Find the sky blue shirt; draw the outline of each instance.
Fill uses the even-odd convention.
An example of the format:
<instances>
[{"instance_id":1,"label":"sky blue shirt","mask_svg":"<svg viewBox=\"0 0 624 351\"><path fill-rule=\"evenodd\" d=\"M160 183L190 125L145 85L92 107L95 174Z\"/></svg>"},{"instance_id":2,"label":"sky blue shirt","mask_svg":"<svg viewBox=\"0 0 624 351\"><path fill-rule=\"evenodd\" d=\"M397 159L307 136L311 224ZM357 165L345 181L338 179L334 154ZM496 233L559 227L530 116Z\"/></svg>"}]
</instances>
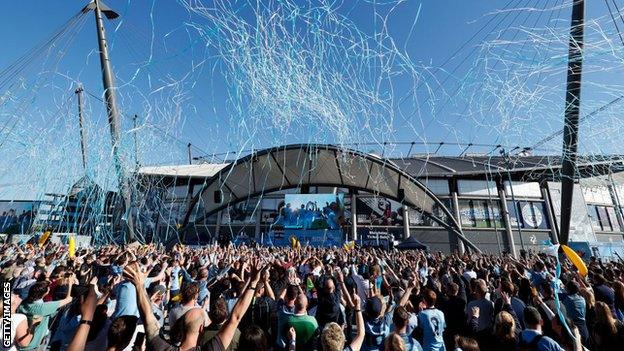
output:
<instances>
[{"instance_id":1,"label":"sky blue shirt","mask_svg":"<svg viewBox=\"0 0 624 351\"><path fill-rule=\"evenodd\" d=\"M373 320L365 320L365 338L362 346L362 350L367 351L373 351L382 350L384 345L383 342L390 332L391 314L387 314L380 318Z\"/></svg>"},{"instance_id":2,"label":"sky blue shirt","mask_svg":"<svg viewBox=\"0 0 624 351\"><path fill-rule=\"evenodd\" d=\"M392 323L392 318L394 311L394 302L392 301L387 302L388 306L385 314L381 317L373 320L365 319L365 337L362 348L365 351L382 350L384 345L383 343L385 339L389 334Z\"/></svg>"},{"instance_id":3,"label":"sky blue shirt","mask_svg":"<svg viewBox=\"0 0 624 351\"><path fill-rule=\"evenodd\" d=\"M415 339L408 333L403 333L405 334L399 334L399 335L403 340L404 343L406 347L405 351L423 351L423 350L419 342Z\"/></svg>"},{"instance_id":4,"label":"sky blue shirt","mask_svg":"<svg viewBox=\"0 0 624 351\"><path fill-rule=\"evenodd\" d=\"M131 315L132 316L140 317L137 300L136 287L129 281L123 281L116 285L113 290L117 300L114 313L111 317L113 320L121 316ZM151 284L153 278L146 278L144 284L146 288Z\"/></svg>"},{"instance_id":5,"label":"sky blue shirt","mask_svg":"<svg viewBox=\"0 0 624 351\"><path fill-rule=\"evenodd\" d=\"M581 328L586 328L586 304L585 299L581 296L577 294L572 295L568 295L562 294L561 302L565 306L567 317L571 319L575 325Z\"/></svg>"},{"instance_id":6,"label":"sky blue shirt","mask_svg":"<svg viewBox=\"0 0 624 351\"><path fill-rule=\"evenodd\" d=\"M425 351L445 351L445 347L443 337L443 333L446 327L444 315L440 310L433 308L431 309L426 309L420 312L417 317L418 321L418 328L420 328L422 332L422 349Z\"/></svg>"},{"instance_id":7,"label":"sky blue shirt","mask_svg":"<svg viewBox=\"0 0 624 351\"><path fill-rule=\"evenodd\" d=\"M409 317L406 329L406 334L411 335L414 330L417 326L418 324L417 315L413 313L409 313ZM394 332L395 330L394 324L392 324L390 328L390 332Z\"/></svg>"}]
</instances>

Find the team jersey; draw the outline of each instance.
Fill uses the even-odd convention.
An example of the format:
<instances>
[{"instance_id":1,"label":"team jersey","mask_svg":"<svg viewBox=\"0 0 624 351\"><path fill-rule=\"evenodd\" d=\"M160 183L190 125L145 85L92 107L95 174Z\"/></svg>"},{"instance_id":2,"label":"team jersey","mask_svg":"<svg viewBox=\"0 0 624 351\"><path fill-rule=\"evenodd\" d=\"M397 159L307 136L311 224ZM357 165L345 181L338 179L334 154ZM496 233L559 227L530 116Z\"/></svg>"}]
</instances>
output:
<instances>
[{"instance_id":1,"label":"team jersey","mask_svg":"<svg viewBox=\"0 0 624 351\"><path fill-rule=\"evenodd\" d=\"M426 309L420 312L417 317L418 321L418 328L420 328L422 332L422 349L425 351L444 351L445 349L443 337L443 333L446 326L443 312L437 309L433 308L431 309Z\"/></svg>"}]
</instances>

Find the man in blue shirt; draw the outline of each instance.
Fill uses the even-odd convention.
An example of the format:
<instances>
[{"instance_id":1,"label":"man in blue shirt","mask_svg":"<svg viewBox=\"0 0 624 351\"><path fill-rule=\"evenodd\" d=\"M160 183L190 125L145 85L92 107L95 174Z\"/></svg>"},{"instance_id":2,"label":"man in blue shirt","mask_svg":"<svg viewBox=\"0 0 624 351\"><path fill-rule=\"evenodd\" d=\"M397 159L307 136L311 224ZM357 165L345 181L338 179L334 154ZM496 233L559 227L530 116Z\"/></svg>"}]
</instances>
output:
<instances>
[{"instance_id":1,"label":"man in blue shirt","mask_svg":"<svg viewBox=\"0 0 624 351\"><path fill-rule=\"evenodd\" d=\"M277 309L277 323L278 327L277 330L276 345L278 349L284 349L287 345L287 334L285 328L289 318L294 315L295 305L295 301L299 293L301 293L300 288L294 285L289 285L285 290L284 288L278 300Z\"/></svg>"},{"instance_id":2,"label":"man in blue shirt","mask_svg":"<svg viewBox=\"0 0 624 351\"><path fill-rule=\"evenodd\" d=\"M548 281L548 274L546 270L543 261L536 261L530 274L531 285L540 289L543 283Z\"/></svg>"},{"instance_id":3,"label":"man in blue shirt","mask_svg":"<svg viewBox=\"0 0 624 351\"><path fill-rule=\"evenodd\" d=\"M138 318L140 317L137 303L136 287L128 280L123 280L114 287L112 291L116 302L115 309L111 317L113 319L123 316L130 315ZM164 261L160 274L155 277L145 279L145 288L148 288L151 283L157 281L161 281L165 276L165 270L168 264Z\"/></svg>"},{"instance_id":4,"label":"man in blue shirt","mask_svg":"<svg viewBox=\"0 0 624 351\"><path fill-rule=\"evenodd\" d=\"M564 351L564 349L555 341L547 336L542 335L542 321L540 313L536 308L530 306L525 308L524 315L524 321L526 328L520 335L519 346L522 348L539 351Z\"/></svg>"},{"instance_id":5,"label":"man in blue shirt","mask_svg":"<svg viewBox=\"0 0 624 351\"><path fill-rule=\"evenodd\" d=\"M445 351L445 347L443 338L443 334L446 327L445 319L443 312L435 308L435 304L437 299L437 294L433 291L428 289L424 293L423 300L426 308L420 312L417 317L418 321L418 326L415 332L417 333L418 338L421 342L422 348L425 351Z\"/></svg>"},{"instance_id":6,"label":"man in blue shirt","mask_svg":"<svg viewBox=\"0 0 624 351\"><path fill-rule=\"evenodd\" d=\"M365 337L362 350L369 351L375 351L383 349L383 342L390 332L391 319L392 315L391 313L392 307L387 308L385 300L381 297L376 295L371 297L366 301L365 308Z\"/></svg>"},{"instance_id":7,"label":"man in blue shirt","mask_svg":"<svg viewBox=\"0 0 624 351\"><path fill-rule=\"evenodd\" d=\"M418 341L412 337L410 333L408 333L408 325L410 317L410 313L402 306L398 306L395 310L392 317L393 325L395 331L402 339L406 347L406 351L422 351L422 347Z\"/></svg>"},{"instance_id":8,"label":"man in blue shirt","mask_svg":"<svg viewBox=\"0 0 624 351\"><path fill-rule=\"evenodd\" d=\"M565 308L568 318L570 318L577 327L582 338L583 344L587 345L589 337L589 332L586 323L586 302L584 298L579 295L579 286L575 281L571 281L566 284L566 294L562 294L561 301Z\"/></svg>"}]
</instances>

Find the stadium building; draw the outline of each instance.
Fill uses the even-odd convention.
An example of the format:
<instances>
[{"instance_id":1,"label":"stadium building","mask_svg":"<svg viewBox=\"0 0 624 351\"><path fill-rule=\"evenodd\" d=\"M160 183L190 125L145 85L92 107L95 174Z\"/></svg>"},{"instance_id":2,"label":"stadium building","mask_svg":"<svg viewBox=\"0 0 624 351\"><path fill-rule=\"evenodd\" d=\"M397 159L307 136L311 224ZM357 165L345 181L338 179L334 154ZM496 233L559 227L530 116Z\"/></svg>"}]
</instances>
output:
<instances>
[{"instance_id":1,"label":"stadium building","mask_svg":"<svg viewBox=\"0 0 624 351\"><path fill-rule=\"evenodd\" d=\"M140 168L139 175L141 190L137 226L144 236L164 241L181 240L187 244L206 244L218 240L253 241L265 243L288 243L295 237L303 244L335 244L339 241L354 241L363 245L386 246L408 240L422 243L432 250L447 252L473 247L492 253L541 250L548 241L557 242L560 207L560 156L537 156L515 155L493 156L465 155L458 157L427 155L417 155L400 158L387 158L330 145L305 145L282 146L259 151L230 162ZM579 251L613 257L624 250L624 218L621 205L624 201L624 163L619 155L596 157L581 157L578 162L569 244Z\"/></svg>"}]
</instances>

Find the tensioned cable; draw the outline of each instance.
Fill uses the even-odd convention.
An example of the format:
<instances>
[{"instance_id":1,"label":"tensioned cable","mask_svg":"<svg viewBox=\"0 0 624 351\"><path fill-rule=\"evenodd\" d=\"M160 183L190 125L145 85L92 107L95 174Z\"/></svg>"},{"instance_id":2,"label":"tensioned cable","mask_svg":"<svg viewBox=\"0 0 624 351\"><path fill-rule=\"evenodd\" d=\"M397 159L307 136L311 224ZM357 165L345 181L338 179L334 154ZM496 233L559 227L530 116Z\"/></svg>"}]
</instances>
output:
<instances>
[{"instance_id":1,"label":"tensioned cable","mask_svg":"<svg viewBox=\"0 0 624 351\"><path fill-rule=\"evenodd\" d=\"M479 48L478 46L474 46L472 50L446 75L439 85L444 86L449 79L454 76L457 71ZM445 64L455 57L455 55L477 36L475 35L466 42L448 59L443 63ZM498 27L509 17L512 12L507 10L505 13L495 25L494 28ZM486 27L496 18L501 14L497 12L477 33L477 34L481 32ZM437 112L435 115L431 117L423 129L423 132L428 128L438 114ZM417 92L415 87L400 103L399 101L399 106L406 99L410 96L412 96ZM417 112L415 110L405 118L410 119ZM501 11L506 9L511 3L511 1L505 5ZM433 97L429 96L422 103L428 102ZM518 0L518 2L513 6L516 6L521 3L522 0ZM526 0L528 1L524 4L528 4L530 0Z\"/></svg>"},{"instance_id":2,"label":"tensioned cable","mask_svg":"<svg viewBox=\"0 0 624 351\"><path fill-rule=\"evenodd\" d=\"M624 39L618 25L608 0L604 0L606 7L607 5L608 10L613 22L616 29L621 42L624 46Z\"/></svg>"},{"instance_id":3,"label":"tensioned cable","mask_svg":"<svg viewBox=\"0 0 624 351\"><path fill-rule=\"evenodd\" d=\"M185 146L188 146L188 144L191 144L191 147L196 150L203 154L210 154L202 149L198 147L189 142L180 139L172 135L168 132L164 130L156 125L150 123L145 125L159 132L164 136L169 138ZM87 93L90 96L94 98L103 103L106 103L102 98L94 94L88 90L83 87L83 91ZM125 116L123 117L130 118L122 112L120 112L120 115Z\"/></svg>"},{"instance_id":4,"label":"tensioned cable","mask_svg":"<svg viewBox=\"0 0 624 351\"><path fill-rule=\"evenodd\" d=\"M624 25L624 18L615 0L612 0L612 1L617 13L618 13L619 17Z\"/></svg>"},{"instance_id":5,"label":"tensioned cable","mask_svg":"<svg viewBox=\"0 0 624 351\"><path fill-rule=\"evenodd\" d=\"M588 114L579 118L579 125L591 118L604 111L610 107L624 100L624 94L619 96L600 107L594 110ZM563 134L564 129L562 128L541 139L533 145L528 148L533 151L536 147L539 147L559 136ZM611 8L606 0L604 0L610 13L612 19L620 37L622 39L622 36L620 32L616 22L615 17L612 12ZM613 1L620 18L622 18L622 22L624 23L624 19L619 11L617 4ZM622 40L622 43L624 46L624 40Z\"/></svg>"},{"instance_id":6,"label":"tensioned cable","mask_svg":"<svg viewBox=\"0 0 624 351\"><path fill-rule=\"evenodd\" d=\"M544 7L540 12L532 26L536 28L540 20L547 7L550 0L545 0ZM513 37L505 46L505 50L509 47L510 43L514 41L517 37L521 30L517 29ZM538 52L535 52L531 60L531 64L535 63L537 58ZM497 101L494 100L486 111L491 111ZM519 50L522 53L525 47L526 47L527 41L525 40ZM463 115L468 108L468 104L467 103L460 115ZM550 11L550 15L547 23L549 23L552 18L554 11ZM495 69L497 65L500 61L496 61L491 69ZM523 85L527 83L529 76L527 75L524 80ZM484 115L480 123L483 124L487 115ZM528 15L525 20L521 26L525 26L524 25L529 18ZM517 107L513 108L511 114L515 114ZM473 135L470 142L473 142L477 136ZM449 131L444 138L448 137L451 131ZM482 87L483 83L479 86Z\"/></svg>"},{"instance_id":7,"label":"tensioned cable","mask_svg":"<svg viewBox=\"0 0 624 351\"><path fill-rule=\"evenodd\" d=\"M74 21L72 25L65 30L64 33L69 33L66 42L60 46L60 50L57 50L57 57L54 64L51 66L58 66L58 65L66 53L68 47L69 47L84 24L86 16L76 16L83 21ZM18 112L13 114L6 122L0 131L0 135L4 134L8 137L19 121L18 117L25 108L27 99L22 99L22 103L17 109ZM45 80L45 82L36 82L34 89L31 91L34 96L44 84L46 82L50 79L49 75ZM53 44L63 38L62 36L54 40L45 51L48 51L48 58L50 54ZM7 138L4 138L0 143L0 147L2 147ZM6 130L12 119L13 123L7 132Z\"/></svg>"},{"instance_id":8,"label":"tensioned cable","mask_svg":"<svg viewBox=\"0 0 624 351\"><path fill-rule=\"evenodd\" d=\"M81 12L71 18L56 30L45 40L28 51L0 72L0 91L4 90L5 87L23 71L32 65L36 60L38 58L48 51L56 42L60 40L68 33L77 27L80 22L80 20L85 18L85 14Z\"/></svg>"},{"instance_id":9,"label":"tensioned cable","mask_svg":"<svg viewBox=\"0 0 624 351\"><path fill-rule=\"evenodd\" d=\"M485 24L466 41L441 64L440 67L444 67L448 63L475 38L479 34L491 23L495 20L498 14L496 14L489 19ZM414 88L410 89L406 95L398 102L399 107L405 100L416 92L416 90L423 84L419 84ZM503 10L507 8L512 2L516 0L510 0L503 8ZM451 75L457 70L459 66L456 66L454 70L449 74ZM442 86L448 78L448 75L441 84ZM500 25L504 19L504 18L496 25ZM460 65L464 62L462 61L459 65ZM505 17L510 13L508 12ZM522 0L517 0L519 2Z\"/></svg>"},{"instance_id":10,"label":"tensioned cable","mask_svg":"<svg viewBox=\"0 0 624 351\"><path fill-rule=\"evenodd\" d=\"M446 99L441 107L437 109L434 115L430 118L428 122L423 129L423 134L427 130L430 125L434 122L436 118L450 103L453 97L455 97L464 86L463 82L459 82L458 86L456 88ZM523 11L517 11L516 15L508 25L506 29L509 29L515 22L519 17ZM466 56L462 63L466 61L472 54ZM527 7L531 0L528 0L523 7ZM477 50L480 46L475 46L473 52ZM525 19L526 22L530 16L530 12ZM517 30L516 35L520 32ZM473 69L469 69L469 73L470 71ZM499 62L497 61L495 65ZM508 12L507 14L512 13ZM509 45L510 43L505 44Z\"/></svg>"}]
</instances>

